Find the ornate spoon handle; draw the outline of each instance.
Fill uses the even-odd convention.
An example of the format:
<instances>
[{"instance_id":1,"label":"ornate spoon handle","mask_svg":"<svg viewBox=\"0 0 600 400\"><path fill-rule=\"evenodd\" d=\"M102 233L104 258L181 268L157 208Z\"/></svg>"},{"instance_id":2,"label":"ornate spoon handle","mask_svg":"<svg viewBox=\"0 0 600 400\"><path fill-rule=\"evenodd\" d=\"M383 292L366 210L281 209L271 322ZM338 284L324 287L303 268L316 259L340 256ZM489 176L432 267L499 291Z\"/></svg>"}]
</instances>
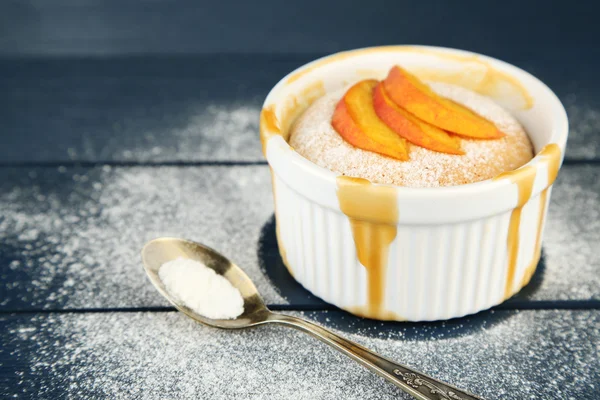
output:
<instances>
[{"instance_id":1,"label":"ornate spoon handle","mask_svg":"<svg viewBox=\"0 0 600 400\"><path fill-rule=\"evenodd\" d=\"M269 322L277 323L293 327L310 334L333 347L396 385L405 392L420 400L484 400L479 397L439 381L405 366L395 363L379 355L318 325L296 317L280 314L271 313L268 318Z\"/></svg>"}]
</instances>

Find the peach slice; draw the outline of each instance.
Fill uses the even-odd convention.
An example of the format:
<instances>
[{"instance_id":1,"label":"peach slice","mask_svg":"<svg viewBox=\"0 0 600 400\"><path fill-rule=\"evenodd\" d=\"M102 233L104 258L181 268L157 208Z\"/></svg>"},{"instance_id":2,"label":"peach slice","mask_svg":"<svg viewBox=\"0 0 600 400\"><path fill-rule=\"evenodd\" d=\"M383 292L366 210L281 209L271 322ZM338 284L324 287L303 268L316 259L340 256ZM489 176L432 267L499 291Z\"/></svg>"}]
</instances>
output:
<instances>
[{"instance_id":1,"label":"peach slice","mask_svg":"<svg viewBox=\"0 0 600 400\"><path fill-rule=\"evenodd\" d=\"M407 71L395 65L390 71L387 77L383 82L385 90L391 100L399 106L415 116L437 127L462 136L478 139L496 139L506 136L494 124L465 107L434 93L429 87Z\"/></svg>"},{"instance_id":2,"label":"peach slice","mask_svg":"<svg viewBox=\"0 0 600 400\"><path fill-rule=\"evenodd\" d=\"M373 105L373 89L379 83L374 80L363 80L351 87L337 105L332 118L332 125L344 140L356 147L404 161L408 159L408 146L405 140L383 123L376 114Z\"/></svg>"},{"instance_id":3,"label":"peach slice","mask_svg":"<svg viewBox=\"0 0 600 400\"><path fill-rule=\"evenodd\" d=\"M383 84L379 83L373 91L373 101L374 109L379 118L396 133L414 144L434 151L452 154L464 154L460 147L460 143L459 139L436 127L418 119L396 105L388 96L385 92Z\"/></svg>"}]
</instances>

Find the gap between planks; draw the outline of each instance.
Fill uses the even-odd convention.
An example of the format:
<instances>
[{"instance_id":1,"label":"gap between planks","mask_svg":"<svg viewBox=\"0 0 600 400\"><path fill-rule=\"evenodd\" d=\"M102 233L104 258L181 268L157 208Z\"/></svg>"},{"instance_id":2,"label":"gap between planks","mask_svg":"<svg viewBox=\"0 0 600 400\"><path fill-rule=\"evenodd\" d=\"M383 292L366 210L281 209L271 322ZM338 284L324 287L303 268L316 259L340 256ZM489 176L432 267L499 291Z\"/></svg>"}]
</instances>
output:
<instances>
[{"instance_id":1,"label":"gap between planks","mask_svg":"<svg viewBox=\"0 0 600 400\"><path fill-rule=\"evenodd\" d=\"M248 161L236 161L215 160L211 161L159 161L155 162L143 161L58 161L22 162L0 162L0 168L49 168L68 167L91 168L107 166L116 167L148 167L152 168L161 167L183 167L206 166L255 166L268 165L267 161L260 160ZM565 158L562 165L600 165L600 158L586 159L577 159Z\"/></svg>"},{"instance_id":2,"label":"gap between planks","mask_svg":"<svg viewBox=\"0 0 600 400\"><path fill-rule=\"evenodd\" d=\"M568 310L572 311L581 310L600 310L600 300L541 300L537 301L517 300L510 301L491 308L491 310L513 311L522 310ZM76 308L54 309L12 309L0 310L0 315L15 314L48 314L57 313L61 314L68 313L113 313L156 312L178 312L174 307L162 306L157 306L153 307L122 307L100 308ZM327 311L343 311L332 305L325 304L319 305L291 305L267 305L273 311L306 311L310 312Z\"/></svg>"}]
</instances>

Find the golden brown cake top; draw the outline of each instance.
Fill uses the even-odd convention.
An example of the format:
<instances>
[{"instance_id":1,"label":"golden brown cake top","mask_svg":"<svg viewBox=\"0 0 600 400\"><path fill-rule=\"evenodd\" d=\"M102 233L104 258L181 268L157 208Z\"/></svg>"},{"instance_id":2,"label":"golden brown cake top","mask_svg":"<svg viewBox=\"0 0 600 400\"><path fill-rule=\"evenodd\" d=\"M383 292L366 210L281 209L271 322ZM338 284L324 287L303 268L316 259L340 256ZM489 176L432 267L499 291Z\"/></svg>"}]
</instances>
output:
<instances>
[{"instance_id":1,"label":"golden brown cake top","mask_svg":"<svg viewBox=\"0 0 600 400\"><path fill-rule=\"evenodd\" d=\"M490 99L458 86L440 83L429 83L430 88L439 95L463 105L475 113L492 122L506 136L492 140L460 139L460 147L464 154L450 154L431 150L412 144L408 144L408 160L403 161L358 148L345 141L332 125L332 116L340 99L346 93L346 89L326 95L311 105L298 119L292 128L289 142L294 149L306 158L320 166L344 175L363 178L375 183L384 183L410 187L431 187L461 185L489 179L503 172L516 169L528 162L533 156L532 145L525 131L513 116Z\"/></svg>"}]
</instances>

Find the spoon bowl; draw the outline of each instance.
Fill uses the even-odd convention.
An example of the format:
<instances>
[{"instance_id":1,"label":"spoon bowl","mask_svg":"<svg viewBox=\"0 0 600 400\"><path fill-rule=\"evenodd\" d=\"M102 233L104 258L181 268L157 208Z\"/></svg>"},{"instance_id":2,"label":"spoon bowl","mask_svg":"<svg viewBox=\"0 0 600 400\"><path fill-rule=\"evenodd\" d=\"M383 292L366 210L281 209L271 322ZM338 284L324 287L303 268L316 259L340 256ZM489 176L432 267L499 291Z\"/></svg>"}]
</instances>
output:
<instances>
[{"instance_id":1,"label":"spoon bowl","mask_svg":"<svg viewBox=\"0 0 600 400\"><path fill-rule=\"evenodd\" d=\"M229 329L237 329L250 327L266 323L270 312L256 288L250 279L240 268L218 252L205 245L182 239L164 237L147 242L142 251L142 256L144 268L150 280L158 291L176 308L194 320L210 326ZM202 263L227 279L234 287L238 289L244 300L244 312L235 319L213 319L202 316L169 294L159 276L159 270L162 265L180 257L194 260Z\"/></svg>"},{"instance_id":2,"label":"spoon bowl","mask_svg":"<svg viewBox=\"0 0 600 400\"><path fill-rule=\"evenodd\" d=\"M316 324L294 316L274 313L269 310L249 277L237 266L218 252L201 244L186 240L174 238L160 238L147 243L142 251L144 269L157 290L179 310L192 319L210 326L227 329L240 329L268 323L275 323L295 328L311 335L358 362L372 371L385 378L407 393L420 400L475 400L480 398L450 385L437 380L401 364L396 363L377 354ZM207 318L197 313L169 294L161 280L158 272L162 265L180 257L187 258L200 262L228 280L233 286L239 290L244 300L244 312L235 319L215 319Z\"/></svg>"}]
</instances>

